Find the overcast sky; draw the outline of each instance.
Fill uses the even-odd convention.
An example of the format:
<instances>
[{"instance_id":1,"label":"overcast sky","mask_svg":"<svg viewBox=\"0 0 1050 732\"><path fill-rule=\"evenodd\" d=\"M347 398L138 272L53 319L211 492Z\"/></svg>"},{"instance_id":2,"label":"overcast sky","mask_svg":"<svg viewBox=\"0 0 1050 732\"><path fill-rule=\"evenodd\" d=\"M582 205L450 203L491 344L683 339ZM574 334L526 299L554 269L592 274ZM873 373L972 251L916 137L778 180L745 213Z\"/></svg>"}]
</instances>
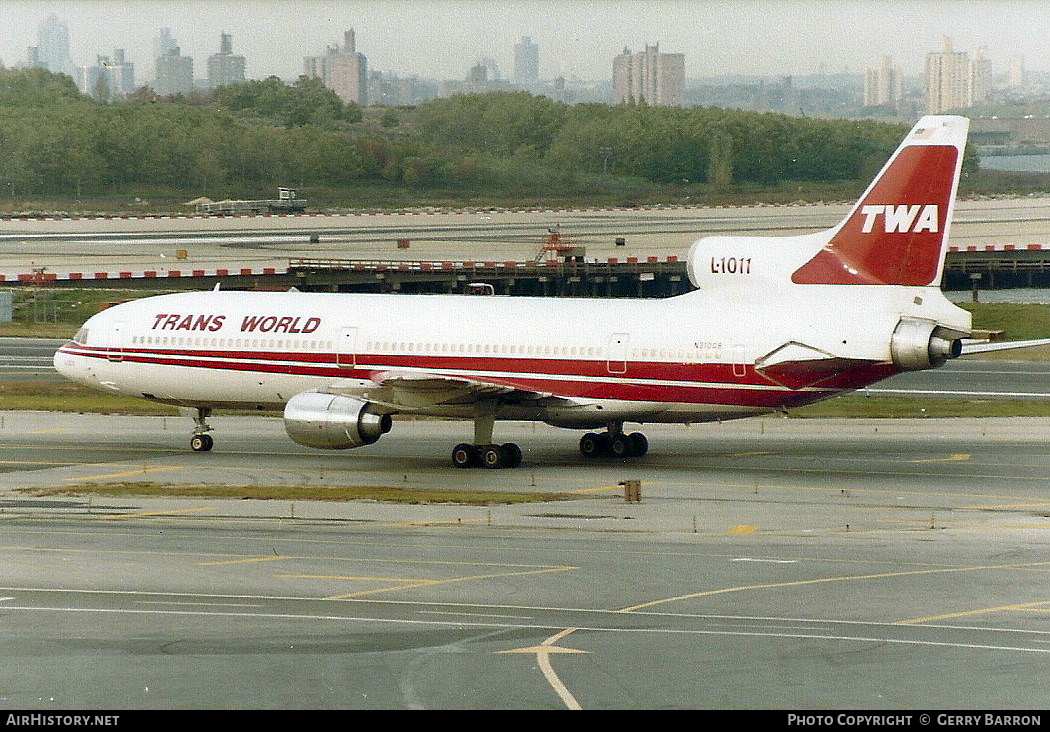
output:
<instances>
[{"instance_id":1,"label":"overcast sky","mask_svg":"<svg viewBox=\"0 0 1050 732\"><path fill-rule=\"evenodd\" d=\"M8 67L25 61L27 47L37 45L39 24L52 13L69 25L73 63L82 66L95 65L96 57L122 47L141 81L153 77L152 43L162 27L169 27L183 54L194 58L196 76L204 76L206 57L218 51L221 32L232 33L234 53L245 56L248 78L276 75L289 80L299 75L303 56L322 54L327 46L341 43L344 30L354 28L358 51L367 56L369 69L437 79L465 79L473 63L486 57L496 60L503 78L513 76L513 45L527 35L539 46L540 78L561 76L590 80L611 79L612 58L626 47L637 52L656 42L663 53L684 53L687 78L729 73L775 75L865 70L888 54L906 75L921 73L926 53L940 50L943 36L951 36L956 51L986 47L995 72L1005 71L1010 56L1023 55L1027 70L1050 70L1050 4L1045 0L92 0L0 0L0 59Z\"/></svg>"}]
</instances>

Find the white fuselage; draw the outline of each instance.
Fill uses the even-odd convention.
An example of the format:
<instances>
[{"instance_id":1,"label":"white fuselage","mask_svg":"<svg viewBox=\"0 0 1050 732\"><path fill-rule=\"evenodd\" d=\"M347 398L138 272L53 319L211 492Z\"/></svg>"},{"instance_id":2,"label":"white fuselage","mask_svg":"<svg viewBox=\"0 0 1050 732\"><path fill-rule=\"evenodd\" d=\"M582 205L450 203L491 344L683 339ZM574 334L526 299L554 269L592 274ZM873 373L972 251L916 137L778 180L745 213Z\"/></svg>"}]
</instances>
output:
<instances>
[{"instance_id":1,"label":"white fuselage","mask_svg":"<svg viewBox=\"0 0 1050 732\"><path fill-rule=\"evenodd\" d=\"M715 298L701 291L661 300L578 299L456 295L383 295L210 291L152 297L119 305L93 316L55 356L55 367L68 378L103 390L181 405L277 409L300 392L366 388L388 374L406 373L506 386L532 393L533 399L500 402L495 418L540 419L567 425L601 423L611 420L687 422L731 418L808 403L892 375L888 341L903 312L943 320L947 302L936 288L788 285L760 296L721 290ZM842 360L848 367L834 378L809 383L770 378L757 368L764 360L797 362L797 349L811 362L819 355ZM473 415L473 405L448 403L402 404L396 411L461 417Z\"/></svg>"}]
</instances>

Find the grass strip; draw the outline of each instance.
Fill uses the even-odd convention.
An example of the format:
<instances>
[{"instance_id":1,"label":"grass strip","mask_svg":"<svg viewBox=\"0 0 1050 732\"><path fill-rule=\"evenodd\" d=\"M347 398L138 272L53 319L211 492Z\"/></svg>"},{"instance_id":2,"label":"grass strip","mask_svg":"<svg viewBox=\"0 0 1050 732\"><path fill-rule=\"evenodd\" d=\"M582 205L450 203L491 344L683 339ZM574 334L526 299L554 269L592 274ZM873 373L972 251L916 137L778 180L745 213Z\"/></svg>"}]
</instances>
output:
<instances>
[{"instance_id":1,"label":"grass strip","mask_svg":"<svg viewBox=\"0 0 1050 732\"><path fill-rule=\"evenodd\" d=\"M527 492L450 489L420 489L378 485L337 485L333 486L273 485L220 485L135 482L85 483L56 487L20 489L25 493L36 496L74 496L87 495L111 497L215 498L228 499L324 501L372 501L405 504L437 504L482 505L513 504L570 500L579 497L566 492Z\"/></svg>"},{"instance_id":2,"label":"grass strip","mask_svg":"<svg viewBox=\"0 0 1050 732\"><path fill-rule=\"evenodd\" d=\"M69 412L153 416L172 416L180 414L175 406L152 402L142 399L100 392L72 382L32 380L0 381L0 409L7 410Z\"/></svg>"}]
</instances>

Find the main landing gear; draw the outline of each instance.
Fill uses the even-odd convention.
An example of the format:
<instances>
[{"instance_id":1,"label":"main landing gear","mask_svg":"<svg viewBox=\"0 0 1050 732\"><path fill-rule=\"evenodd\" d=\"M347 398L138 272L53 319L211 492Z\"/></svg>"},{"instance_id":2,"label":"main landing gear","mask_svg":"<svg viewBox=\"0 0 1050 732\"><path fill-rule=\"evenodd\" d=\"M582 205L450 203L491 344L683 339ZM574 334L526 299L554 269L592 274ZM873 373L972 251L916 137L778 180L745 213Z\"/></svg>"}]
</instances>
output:
<instances>
[{"instance_id":1,"label":"main landing gear","mask_svg":"<svg viewBox=\"0 0 1050 732\"><path fill-rule=\"evenodd\" d=\"M622 433L622 425L611 425L609 431L598 433L587 433L581 438L579 446L580 453L586 458L610 457L623 459L644 456L648 450L648 441L644 434L640 432L626 434Z\"/></svg>"},{"instance_id":2,"label":"main landing gear","mask_svg":"<svg viewBox=\"0 0 1050 732\"><path fill-rule=\"evenodd\" d=\"M206 452L211 450L213 446L213 439L208 433L212 428L207 423L207 419L211 413L211 408L197 408L197 415L194 419L195 423L195 427L189 444L194 452Z\"/></svg>"},{"instance_id":3,"label":"main landing gear","mask_svg":"<svg viewBox=\"0 0 1050 732\"><path fill-rule=\"evenodd\" d=\"M479 415L474 418L474 443L460 443L453 448L451 456L453 465L457 468L484 467L493 469L518 467L522 461L522 451L516 443L493 444L492 439L494 417L487 415ZM642 432L623 433L623 422L609 422L607 431L596 433L587 433L581 438L579 448L582 455L589 459L604 457L623 459L644 456L648 451L648 440Z\"/></svg>"},{"instance_id":4,"label":"main landing gear","mask_svg":"<svg viewBox=\"0 0 1050 732\"><path fill-rule=\"evenodd\" d=\"M452 451L452 463L457 468L467 468L481 466L491 469L510 468L518 467L522 461L522 452L516 443L492 444L492 438L494 415L482 414L474 417L474 443L459 443Z\"/></svg>"},{"instance_id":5,"label":"main landing gear","mask_svg":"<svg viewBox=\"0 0 1050 732\"><path fill-rule=\"evenodd\" d=\"M454 466L458 468L466 468L480 466L492 469L518 467L522 460L522 453L518 445L514 443L473 445L466 443L460 443L452 450L452 461Z\"/></svg>"}]
</instances>

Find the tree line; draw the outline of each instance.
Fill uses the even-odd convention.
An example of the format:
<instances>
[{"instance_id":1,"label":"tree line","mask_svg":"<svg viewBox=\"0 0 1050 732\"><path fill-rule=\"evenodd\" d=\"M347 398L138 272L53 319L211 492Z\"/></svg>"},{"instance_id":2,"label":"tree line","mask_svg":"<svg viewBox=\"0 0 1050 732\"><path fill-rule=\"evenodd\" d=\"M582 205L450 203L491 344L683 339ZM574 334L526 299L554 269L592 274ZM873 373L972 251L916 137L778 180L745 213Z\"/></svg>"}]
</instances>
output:
<instances>
[{"instance_id":1,"label":"tree line","mask_svg":"<svg viewBox=\"0 0 1050 732\"><path fill-rule=\"evenodd\" d=\"M270 197L277 185L332 191L374 183L420 192L515 193L536 197L610 189L618 183L703 186L713 189L780 182L864 181L876 172L902 138L904 127L880 122L795 118L777 114L703 107L683 109L638 105L564 104L518 91L437 98L413 108L367 110L345 103L317 80L304 77L289 85L274 77L222 87L210 94L159 98L146 88L119 103L103 104L79 93L71 78L41 69L0 69L0 197L57 196L74 198L155 191L187 196Z\"/></svg>"}]
</instances>

